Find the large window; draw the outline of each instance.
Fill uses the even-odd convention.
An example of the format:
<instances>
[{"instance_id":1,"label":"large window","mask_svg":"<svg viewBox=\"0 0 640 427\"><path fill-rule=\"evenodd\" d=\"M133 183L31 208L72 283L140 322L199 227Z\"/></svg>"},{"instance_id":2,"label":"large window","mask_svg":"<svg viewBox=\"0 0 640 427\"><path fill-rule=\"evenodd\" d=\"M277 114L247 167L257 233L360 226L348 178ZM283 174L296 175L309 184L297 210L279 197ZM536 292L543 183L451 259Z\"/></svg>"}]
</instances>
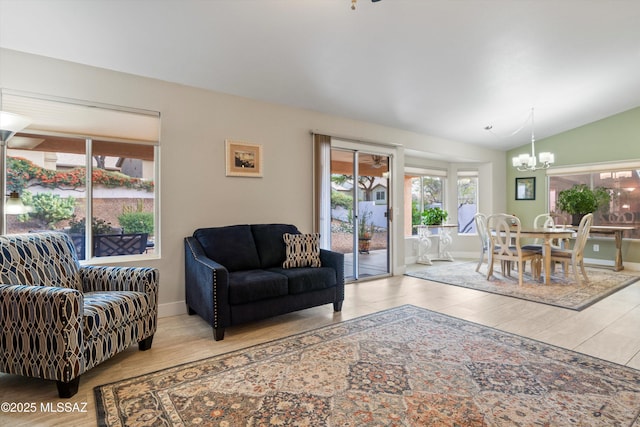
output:
<instances>
[{"instance_id":1,"label":"large window","mask_svg":"<svg viewBox=\"0 0 640 427\"><path fill-rule=\"evenodd\" d=\"M421 224L422 212L426 209L433 207L438 207L445 209L444 199L446 176L444 172L437 171L411 172L407 171L405 174L405 203L411 202L410 210L407 205L404 210L411 213L411 220L406 222L405 235L413 235L417 234L417 230L416 226Z\"/></svg>"},{"instance_id":2,"label":"large window","mask_svg":"<svg viewBox=\"0 0 640 427\"><path fill-rule=\"evenodd\" d=\"M557 197L560 192L579 184L587 185L590 189L603 188L610 193L610 200L608 204L599 208L594 214L594 225L631 225L640 226L640 164L631 164L629 165L615 165L605 166L601 165L581 168L570 168L555 171L549 174L549 210L564 215L566 224L571 224L570 216L557 211ZM640 238L640 230L634 230L626 233L624 237Z\"/></svg>"},{"instance_id":3,"label":"large window","mask_svg":"<svg viewBox=\"0 0 640 427\"><path fill-rule=\"evenodd\" d=\"M476 234L474 216L478 211L478 179L477 172L473 171L460 171L458 174L457 186L458 208L458 232L461 234Z\"/></svg>"},{"instance_id":4,"label":"large window","mask_svg":"<svg viewBox=\"0 0 640 427\"><path fill-rule=\"evenodd\" d=\"M46 126L34 106L49 107L54 103L64 110L69 104L47 100L28 99L29 111L20 111L22 115L36 116L35 123L9 140L5 152L7 165L5 178L6 192L16 192L29 211L16 215L5 215L3 225L6 233L25 233L43 230L58 230L69 234L80 259L85 259L126 255L149 256L158 253L157 187L156 180L157 141L134 137L144 134L140 127L160 125L157 114L150 122L145 114L139 121L136 112L107 110L91 111L92 117L78 116L78 122L91 128L82 131L85 136L75 136L73 116L60 117L59 123L67 124L67 128L58 126L55 133ZM56 111L45 107L48 119L55 118ZM70 104L71 111L89 107ZM111 126L118 128L114 131L100 132ZM122 138L129 133L133 138ZM118 119L112 122L114 112Z\"/></svg>"}]
</instances>

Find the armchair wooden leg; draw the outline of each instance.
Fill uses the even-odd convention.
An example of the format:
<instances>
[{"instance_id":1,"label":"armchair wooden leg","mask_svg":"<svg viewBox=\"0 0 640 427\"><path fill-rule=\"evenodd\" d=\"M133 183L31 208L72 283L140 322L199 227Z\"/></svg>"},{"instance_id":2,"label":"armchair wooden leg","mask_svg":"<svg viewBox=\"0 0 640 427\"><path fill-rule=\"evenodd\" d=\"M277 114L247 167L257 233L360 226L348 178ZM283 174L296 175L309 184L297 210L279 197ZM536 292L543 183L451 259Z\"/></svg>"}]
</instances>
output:
<instances>
[{"instance_id":1,"label":"armchair wooden leg","mask_svg":"<svg viewBox=\"0 0 640 427\"><path fill-rule=\"evenodd\" d=\"M336 312L340 312L342 308L343 301L337 301L333 303L335 313Z\"/></svg>"},{"instance_id":2,"label":"armchair wooden leg","mask_svg":"<svg viewBox=\"0 0 640 427\"><path fill-rule=\"evenodd\" d=\"M145 351L151 348L153 339L153 335L150 336L144 339L138 343L139 349L141 351Z\"/></svg>"},{"instance_id":3,"label":"armchair wooden leg","mask_svg":"<svg viewBox=\"0 0 640 427\"><path fill-rule=\"evenodd\" d=\"M60 398L70 398L75 395L78 391L79 386L80 376L79 376L68 382L56 381L58 392Z\"/></svg>"}]
</instances>

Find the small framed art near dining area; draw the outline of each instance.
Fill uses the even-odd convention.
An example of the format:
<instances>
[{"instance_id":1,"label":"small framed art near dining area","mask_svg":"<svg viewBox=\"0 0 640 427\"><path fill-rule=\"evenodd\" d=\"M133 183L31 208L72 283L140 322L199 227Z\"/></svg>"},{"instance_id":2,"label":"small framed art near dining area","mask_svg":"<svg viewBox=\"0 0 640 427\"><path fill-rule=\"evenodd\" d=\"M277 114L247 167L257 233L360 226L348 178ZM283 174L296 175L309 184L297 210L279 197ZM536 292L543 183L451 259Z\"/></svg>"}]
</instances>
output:
<instances>
[{"instance_id":1,"label":"small framed art near dining area","mask_svg":"<svg viewBox=\"0 0 640 427\"><path fill-rule=\"evenodd\" d=\"M526 177L524 178L515 178L515 200L535 200L536 181L536 177Z\"/></svg>"}]
</instances>

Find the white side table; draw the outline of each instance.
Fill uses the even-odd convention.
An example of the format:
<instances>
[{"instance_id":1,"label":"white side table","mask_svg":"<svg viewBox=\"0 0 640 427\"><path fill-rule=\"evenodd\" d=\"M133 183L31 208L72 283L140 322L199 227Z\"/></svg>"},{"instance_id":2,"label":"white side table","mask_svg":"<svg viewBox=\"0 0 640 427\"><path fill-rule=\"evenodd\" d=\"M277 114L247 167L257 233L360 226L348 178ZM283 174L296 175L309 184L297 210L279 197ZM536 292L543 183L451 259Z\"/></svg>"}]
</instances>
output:
<instances>
[{"instance_id":1,"label":"white side table","mask_svg":"<svg viewBox=\"0 0 640 427\"><path fill-rule=\"evenodd\" d=\"M449 250L453 241L452 233L458 226L454 224L443 224L441 225L429 225L431 226L422 225L418 226L418 231L419 243L417 263L432 265L432 261L455 261ZM430 252L433 246L432 239L436 239L435 250L436 253L430 256Z\"/></svg>"},{"instance_id":2,"label":"white side table","mask_svg":"<svg viewBox=\"0 0 640 427\"><path fill-rule=\"evenodd\" d=\"M429 256L429 253L432 245L431 238L432 236L428 226L424 225L417 225L417 231L419 240L418 245L418 257L416 262L421 264L432 265L432 262Z\"/></svg>"}]
</instances>

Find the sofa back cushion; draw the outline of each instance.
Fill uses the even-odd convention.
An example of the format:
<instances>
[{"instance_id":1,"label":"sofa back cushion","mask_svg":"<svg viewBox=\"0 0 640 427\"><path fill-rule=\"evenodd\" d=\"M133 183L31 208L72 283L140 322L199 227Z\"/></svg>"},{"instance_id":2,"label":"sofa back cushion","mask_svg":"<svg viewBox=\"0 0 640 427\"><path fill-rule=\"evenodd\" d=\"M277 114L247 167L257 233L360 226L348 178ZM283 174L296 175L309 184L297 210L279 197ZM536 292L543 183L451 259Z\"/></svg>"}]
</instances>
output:
<instances>
[{"instance_id":1,"label":"sofa back cushion","mask_svg":"<svg viewBox=\"0 0 640 427\"><path fill-rule=\"evenodd\" d=\"M256 269L260 268L260 261L251 229L251 225L233 225L235 226L215 227L197 229L193 235L201 245L207 257L217 262L225 267L231 272L235 271Z\"/></svg>"},{"instance_id":2,"label":"sofa back cushion","mask_svg":"<svg viewBox=\"0 0 640 427\"><path fill-rule=\"evenodd\" d=\"M30 233L0 236L0 283L6 284L61 287L75 289L82 292L82 284L80 276L80 268L75 249L68 235L60 232L38 232Z\"/></svg>"},{"instance_id":3,"label":"sofa back cushion","mask_svg":"<svg viewBox=\"0 0 640 427\"><path fill-rule=\"evenodd\" d=\"M282 224L257 224L251 226L259 257L261 268L281 267L286 257L286 248L283 236L286 234L300 234L299 230L294 225Z\"/></svg>"}]
</instances>

